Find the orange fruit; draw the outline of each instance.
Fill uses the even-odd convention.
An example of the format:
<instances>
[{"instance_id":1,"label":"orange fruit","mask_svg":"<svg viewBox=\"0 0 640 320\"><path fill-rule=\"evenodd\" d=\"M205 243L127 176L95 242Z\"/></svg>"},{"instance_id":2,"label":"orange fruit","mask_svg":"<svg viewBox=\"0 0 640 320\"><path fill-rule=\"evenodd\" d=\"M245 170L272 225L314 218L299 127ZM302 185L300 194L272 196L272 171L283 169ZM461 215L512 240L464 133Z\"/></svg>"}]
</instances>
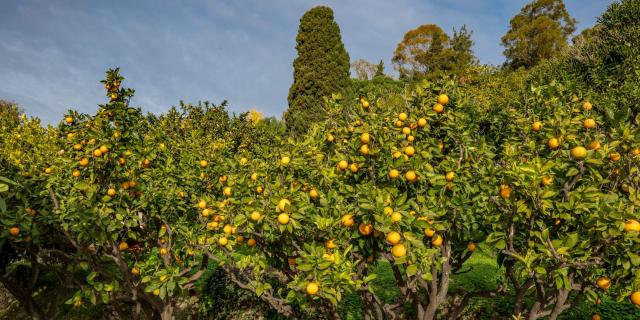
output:
<instances>
[{"instance_id":1,"label":"orange fruit","mask_svg":"<svg viewBox=\"0 0 640 320\"><path fill-rule=\"evenodd\" d=\"M208 161L204 160L201 160L199 163L200 167L205 168L208 166Z\"/></svg>"},{"instance_id":2,"label":"orange fruit","mask_svg":"<svg viewBox=\"0 0 640 320\"><path fill-rule=\"evenodd\" d=\"M252 247L256 245L256 240L254 239L250 239L247 241L247 245L250 247Z\"/></svg>"},{"instance_id":3,"label":"orange fruit","mask_svg":"<svg viewBox=\"0 0 640 320\"><path fill-rule=\"evenodd\" d=\"M436 236L432 238L432 245L437 246L435 247L441 246L443 242L443 238L439 235L436 235Z\"/></svg>"},{"instance_id":4,"label":"orange fruit","mask_svg":"<svg viewBox=\"0 0 640 320\"><path fill-rule=\"evenodd\" d=\"M201 209L205 209L207 206L207 202L204 200L200 200L198 204L198 207Z\"/></svg>"},{"instance_id":5,"label":"orange fruit","mask_svg":"<svg viewBox=\"0 0 640 320\"><path fill-rule=\"evenodd\" d=\"M404 245L399 243L397 244L396 244L392 247L391 252L394 257L398 258L402 257L406 255L406 249Z\"/></svg>"},{"instance_id":6,"label":"orange fruit","mask_svg":"<svg viewBox=\"0 0 640 320\"><path fill-rule=\"evenodd\" d=\"M455 177L455 173L451 171L445 174L445 179L450 182L453 181Z\"/></svg>"},{"instance_id":7,"label":"orange fruit","mask_svg":"<svg viewBox=\"0 0 640 320\"><path fill-rule=\"evenodd\" d=\"M589 118L584 120L583 125L585 129L592 129L596 127L596 121L593 119Z\"/></svg>"},{"instance_id":8,"label":"orange fruit","mask_svg":"<svg viewBox=\"0 0 640 320\"><path fill-rule=\"evenodd\" d=\"M634 219L630 219L625 222L624 230L627 232L640 232L640 222Z\"/></svg>"},{"instance_id":9,"label":"orange fruit","mask_svg":"<svg viewBox=\"0 0 640 320\"><path fill-rule=\"evenodd\" d=\"M406 135L409 135L411 133L411 129L409 127L405 127L402 129L402 133Z\"/></svg>"},{"instance_id":10,"label":"orange fruit","mask_svg":"<svg viewBox=\"0 0 640 320\"><path fill-rule=\"evenodd\" d=\"M335 139L335 137L331 134L327 134L326 139L327 142L333 142Z\"/></svg>"},{"instance_id":11,"label":"orange fruit","mask_svg":"<svg viewBox=\"0 0 640 320\"><path fill-rule=\"evenodd\" d=\"M619 153L615 152L613 153L611 153L609 157L612 161L619 161L621 159L621 155Z\"/></svg>"},{"instance_id":12,"label":"orange fruit","mask_svg":"<svg viewBox=\"0 0 640 320\"><path fill-rule=\"evenodd\" d=\"M260 212L256 211L254 211L250 214L250 218L251 220L256 222L260 220L261 216Z\"/></svg>"},{"instance_id":13,"label":"orange fruit","mask_svg":"<svg viewBox=\"0 0 640 320\"><path fill-rule=\"evenodd\" d=\"M366 109L367 108L369 107L369 102L366 100L362 100L361 103L362 107Z\"/></svg>"},{"instance_id":14,"label":"orange fruit","mask_svg":"<svg viewBox=\"0 0 640 320\"><path fill-rule=\"evenodd\" d=\"M540 121L537 121L533 122L533 123L531 127L534 132L538 132L540 131L542 127L542 123Z\"/></svg>"},{"instance_id":15,"label":"orange fruit","mask_svg":"<svg viewBox=\"0 0 640 320\"><path fill-rule=\"evenodd\" d=\"M435 234L435 230L431 228L426 228L424 231L425 236L430 238L431 237Z\"/></svg>"},{"instance_id":16,"label":"orange fruit","mask_svg":"<svg viewBox=\"0 0 640 320\"><path fill-rule=\"evenodd\" d=\"M134 275L138 275L140 274L140 270L136 267L134 267L131 269L131 273Z\"/></svg>"},{"instance_id":17,"label":"orange fruit","mask_svg":"<svg viewBox=\"0 0 640 320\"><path fill-rule=\"evenodd\" d=\"M596 150L600 149L601 146L599 142L597 141L593 141L589 143L588 148L590 150Z\"/></svg>"},{"instance_id":18,"label":"orange fruit","mask_svg":"<svg viewBox=\"0 0 640 320\"><path fill-rule=\"evenodd\" d=\"M226 246L228 243L228 239L225 237L221 237L220 239L219 237L218 244L221 246Z\"/></svg>"},{"instance_id":19,"label":"orange fruit","mask_svg":"<svg viewBox=\"0 0 640 320\"><path fill-rule=\"evenodd\" d=\"M441 94L437 96L437 103L440 104L444 106L448 104L449 100L448 96L445 94Z\"/></svg>"},{"instance_id":20,"label":"orange fruit","mask_svg":"<svg viewBox=\"0 0 640 320\"><path fill-rule=\"evenodd\" d=\"M83 159L79 160L79 165L84 167L88 166L89 162L90 161L86 158L81 158Z\"/></svg>"},{"instance_id":21,"label":"orange fruit","mask_svg":"<svg viewBox=\"0 0 640 320\"><path fill-rule=\"evenodd\" d=\"M231 187L224 187L223 190L223 194L227 197L231 197L232 195L232 191Z\"/></svg>"},{"instance_id":22,"label":"orange fruit","mask_svg":"<svg viewBox=\"0 0 640 320\"><path fill-rule=\"evenodd\" d=\"M311 295L315 295L317 294L319 290L319 286L317 282L309 282L306 287L306 290L307 294Z\"/></svg>"},{"instance_id":23,"label":"orange fruit","mask_svg":"<svg viewBox=\"0 0 640 320\"><path fill-rule=\"evenodd\" d=\"M336 240L334 239L330 239L325 242L325 247L328 249L333 249L337 247L337 246L334 241Z\"/></svg>"},{"instance_id":24,"label":"orange fruit","mask_svg":"<svg viewBox=\"0 0 640 320\"><path fill-rule=\"evenodd\" d=\"M16 226L9 228L9 232L12 236L16 236L20 234L20 228Z\"/></svg>"},{"instance_id":25,"label":"orange fruit","mask_svg":"<svg viewBox=\"0 0 640 320\"><path fill-rule=\"evenodd\" d=\"M81 174L82 173L78 170L74 170L72 173L72 176L75 177L79 177Z\"/></svg>"},{"instance_id":26,"label":"orange fruit","mask_svg":"<svg viewBox=\"0 0 640 320\"><path fill-rule=\"evenodd\" d=\"M353 217L353 215L349 214L345 214L341 219L341 224L346 227L351 227L355 223Z\"/></svg>"},{"instance_id":27,"label":"orange fruit","mask_svg":"<svg viewBox=\"0 0 640 320\"><path fill-rule=\"evenodd\" d=\"M585 101L582 106L584 110L586 110L587 111L592 109L592 104L589 102Z\"/></svg>"},{"instance_id":28,"label":"orange fruit","mask_svg":"<svg viewBox=\"0 0 640 320\"><path fill-rule=\"evenodd\" d=\"M542 177L542 184L546 186L548 186L552 184L553 182L553 177L549 175Z\"/></svg>"},{"instance_id":29,"label":"orange fruit","mask_svg":"<svg viewBox=\"0 0 640 320\"><path fill-rule=\"evenodd\" d=\"M286 166L287 165L290 163L290 158L287 156L285 156L281 158L280 162L281 164Z\"/></svg>"},{"instance_id":30,"label":"orange fruit","mask_svg":"<svg viewBox=\"0 0 640 320\"><path fill-rule=\"evenodd\" d=\"M399 171L395 169L391 169L388 174L390 179L396 179L399 175Z\"/></svg>"},{"instance_id":31,"label":"orange fruit","mask_svg":"<svg viewBox=\"0 0 640 320\"><path fill-rule=\"evenodd\" d=\"M388 242L394 245L399 243L401 239L401 235L398 232L394 231L390 231L392 232L387 233L386 238Z\"/></svg>"},{"instance_id":32,"label":"orange fruit","mask_svg":"<svg viewBox=\"0 0 640 320\"><path fill-rule=\"evenodd\" d=\"M288 224L290 220L289 215L285 213L282 213L278 215L277 219L280 224L284 225Z\"/></svg>"},{"instance_id":33,"label":"orange fruit","mask_svg":"<svg viewBox=\"0 0 640 320\"><path fill-rule=\"evenodd\" d=\"M577 160L581 160L585 158L587 154L587 150L583 147L580 146L573 148L570 153L572 158Z\"/></svg>"},{"instance_id":34,"label":"orange fruit","mask_svg":"<svg viewBox=\"0 0 640 320\"><path fill-rule=\"evenodd\" d=\"M364 144L366 145L362 145L359 150L362 155L368 155L370 151L368 145Z\"/></svg>"},{"instance_id":35,"label":"orange fruit","mask_svg":"<svg viewBox=\"0 0 640 320\"><path fill-rule=\"evenodd\" d=\"M124 251L128 249L128 245L127 242L121 241L123 242L120 242L118 247L120 251Z\"/></svg>"},{"instance_id":36,"label":"orange fruit","mask_svg":"<svg viewBox=\"0 0 640 320\"><path fill-rule=\"evenodd\" d=\"M407 181L412 182L416 180L417 178L417 174L412 170L406 172L405 177Z\"/></svg>"},{"instance_id":37,"label":"orange fruit","mask_svg":"<svg viewBox=\"0 0 640 320\"><path fill-rule=\"evenodd\" d=\"M362 136L361 134L360 139L361 143L365 144L369 144L370 140L370 136L369 134L365 132L366 133L362 133Z\"/></svg>"},{"instance_id":38,"label":"orange fruit","mask_svg":"<svg viewBox=\"0 0 640 320\"><path fill-rule=\"evenodd\" d=\"M630 299L633 304L636 305L640 305L640 291L635 291L630 295Z\"/></svg>"},{"instance_id":39,"label":"orange fruit","mask_svg":"<svg viewBox=\"0 0 640 320\"><path fill-rule=\"evenodd\" d=\"M442 113L444 110L444 106L442 104L436 103L433 107L433 111L437 113Z\"/></svg>"},{"instance_id":40,"label":"orange fruit","mask_svg":"<svg viewBox=\"0 0 640 320\"><path fill-rule=\"evenodd\" d=\"M560 143L558 139L556 138L550 138L548 141L548 146L552 149L557 149L559 147Z\"/></svg>"},{"instance_id":41,"label":"orange fruit","mask_svg":"<svg viewBox=\"0 0 640 320\"><path fill-rule=\"evenodd\" d=\"M405 113L403 112L398 115L398 119L401 121L405 121L408 117L409 116Z\"/></svg>"},{"instance_id":42,"label":"orange fruit","mask_svg":"<svg viewBox=\"0 0 640 320\"><path fill-rule=\"evenodd\" d=\"M116 194L117 193L115 189L113 188L109 188L107 191L107 195L111 197L114 197Z\"/></svg>"},{"instance_id":43,"label":"orange fruit","mask_svg":"<svg viewBox=\"0 0 640 320\"><path fill-rule=\"evenodd\" d=\"M470 252L474 252L476 248L476 244L473 242L468 242L467 245L467 250Z\"/></svg>"},{"instance_id":44,"label":"orange fruit","mask_svg":"<svg viewBox=\"0 0 640 320\"><path fill-rule=\"evenodd\" d=\"M358 165L356 163L352 163L349 168L352 173L357 173L359 169Z\"/></svg>"},{"instance_id":45,"label":"orange fruit","mask_svg":"<svg viewBox=\"0 0 640 320\"><path fill-rule=\"evenodd\" d=\"M413 156L415 154L415 150L413 146L407 146L406 148L405 146L404 153L408 156Z\"/></svg>"},{"instance_id":46,"label":"orange fruit","mask_svg":"<svg viewBox=\"0 0 640 320\"><path fill-rule=\"evenodd\" d=\"M417 123L418 127L422 128L426 126L427 122L428 121L424 118L420 118Z\"/></svg>"},{"instance_id":47,"label":"orange fruit","mask_svg":"<svg viewBox=\"0 0 640 320\"><path fill-rule=\"evenodd\" d=\"M69 124L72 124L74 122L74 118L71 116L66 116L65 118L65 122Z\"/></svg>"},{"instance_id":48,"label":"orange fruit","mask_svg":"<svg viewBox=\"0 0 640 320\"><path fill-rule=\"evenodd\" d=\"M311 189L309 192L309 196L313 199L319 198L318 197L319 195L316 189Z\"/></svg>"},{"instance_id":49,"label":"orange fruit","mask_svg":"<svg viewBox=\"0 0 640 320\"><path fill-rule=\"evenodd\" d=\"M346 160L342 160L338 163L338 167L342 170L346 170L348 166L348 162Z\"/></svg>"},{"instance_id":50,"label":"orange fruit","mask_svg":"<svg viewBox=\"0 0 640 320\"><path fill-rule=\"evenodd\" d=\"M507 185L504 185L504 184L500 186L500 195L505 199L509 198L511 193L513 190L512 188Z\"/></svg>"},{"instance_id":51,"label":"orange fruit","mask_svg":"<svg viewBox=\"0 0 640 320\"><path fill-rule=\"evenodd\" d=\"M372 224L368 223L366 224L361 222L358 228L359 232L363 235L366 236L370 235L373 231L373 227Z\"/></svg>"},{"instance_id":52,"label":"orange fruit","mask_svg":"<svg viewBox=\"0 0 640 320\"><path fill-rule=\"evenodd\" d=\"M605 277L599 277L596 282L597 286L601 289L605 290L609 288L611 285L611 281L609 278Z\"/></svg>"},{"instance_id":53,"label":"orange fruit","mask_svg":"<svg viewBox=\"0 0 640 320\"><path fill-rule=\"evenodd\" d=\"M402 219L402 214L398 212L393 212L391 215L391 221L395 223L401 221Z\"/></svg>"}]
</instances>

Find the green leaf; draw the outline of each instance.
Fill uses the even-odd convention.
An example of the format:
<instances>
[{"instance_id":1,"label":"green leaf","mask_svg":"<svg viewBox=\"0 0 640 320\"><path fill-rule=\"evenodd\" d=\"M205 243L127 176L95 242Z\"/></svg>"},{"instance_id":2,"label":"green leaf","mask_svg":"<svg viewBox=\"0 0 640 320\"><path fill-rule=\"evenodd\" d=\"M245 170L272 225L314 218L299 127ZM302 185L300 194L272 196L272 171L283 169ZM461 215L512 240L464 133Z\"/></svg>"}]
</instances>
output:
<instances>
[{"instance_id":1,"label":"green leaf","mask_svg":"<svg viewBox=\"0 0 640 320\"><path fill-rule=\"evenodd\" d=\"M0 192L5 192L9 190L9 188L7 184L1 183L0 184Z\"/></svg>"},{"instance_id":2,"label":"green leaf","mask_svg":"<svg viewBox=\"0 0 640 320\"><path fill-rule=\"evenodd\" d=\"M412 264L408 266L407 265L406 270L407 276L412 276L416 274L418 270L417 266L414 264Z\"/></svg>"}]
</instances>

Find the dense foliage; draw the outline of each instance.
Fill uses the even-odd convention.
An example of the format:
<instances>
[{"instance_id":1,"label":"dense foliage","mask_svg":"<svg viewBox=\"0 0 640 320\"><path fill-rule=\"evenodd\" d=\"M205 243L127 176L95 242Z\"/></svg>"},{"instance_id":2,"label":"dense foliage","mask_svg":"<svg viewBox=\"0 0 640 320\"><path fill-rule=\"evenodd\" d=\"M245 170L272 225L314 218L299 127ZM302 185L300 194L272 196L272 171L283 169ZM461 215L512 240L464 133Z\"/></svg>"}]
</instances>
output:
<instances>
[{"instance_id":1,"label":"dense foliage","mask_svg":"<svg viewBox=\"0 0 640 320\"><path fill-rule=\"evenodd\" d=\"M104 81L106 101L93 116L70 110L56 127L43 128L38 120L22 116L16 107L3 106L0 136L0 281L31 318L79 317L98 312L117 318L127 317L172 319L175 315L317 319L457 319L461 318L568 319L592 315L638 319L640 299L640 118L637 114L638 75L632 67L640 52L610 39L587 34L570 50L529 70L510 71L479 67L472 76L449 76L407 84L379 75L370 80L351 80L352 94L320 98L326 119L309 125L307 133L291 137L280 122L254 114L228 115L225 103L183 104L161 115L146 115L129 104L134 91L126 88L119 70L109 70ZM596 35L615 34L637 44L636 29L626 29L640 9L640 1L630 0L611 6L593 31ZM615 55L599 45L604 41L617 50ZM591 70L601 70L602 81ZM218 306L236 298L236 304Z\"/></svg>"}]
</instances>

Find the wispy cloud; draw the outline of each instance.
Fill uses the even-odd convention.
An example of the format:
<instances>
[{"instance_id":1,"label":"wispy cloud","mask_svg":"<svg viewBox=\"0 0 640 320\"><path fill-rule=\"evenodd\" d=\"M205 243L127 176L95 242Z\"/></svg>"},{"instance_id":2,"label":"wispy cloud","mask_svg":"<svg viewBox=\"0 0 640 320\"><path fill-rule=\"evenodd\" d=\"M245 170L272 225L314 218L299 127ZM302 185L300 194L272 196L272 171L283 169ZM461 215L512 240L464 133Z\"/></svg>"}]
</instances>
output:
<instances>
[{"instance_id":1,"label":"wispy cloud","mask_svg":"<svg viewBox=\"0 0 640 320\"><path fill-rule=\"evenodd\" d=\"M295 56L295 38L300 18L305 11L316 5L324 4L333 8L342 32L343 41L352 59L364 58L373 61L384 59L390 71L390 59L397 43L407 30L425 23L437 23L447 30L466 24L474 31L475 51L482 62L496 64L503 62L499 39L507 31L509 19L527 2L523 0L429 0L364 0L290 1L286 0L206 1L177 2L171 1L110 1L106 2L71 0L65 1L26 0L0 3L0 97L20 103L29 114L37 116L50 123L59 121L66 109L71 108L90 113L95 111L97 104L106 101L99 82L107 68L119 66L127 79L126 85L136 89L135 104L150 112L159 113L182 100L193 102L200 100L220 101L226 99L230 101L232 110L238 112L254 107L269 115L280 116L286 108L288 89L292 80L292 63ZM566 0L570 13L580 21L580 28L589 27L610 2Z\"/></svg>"}]
</instances>

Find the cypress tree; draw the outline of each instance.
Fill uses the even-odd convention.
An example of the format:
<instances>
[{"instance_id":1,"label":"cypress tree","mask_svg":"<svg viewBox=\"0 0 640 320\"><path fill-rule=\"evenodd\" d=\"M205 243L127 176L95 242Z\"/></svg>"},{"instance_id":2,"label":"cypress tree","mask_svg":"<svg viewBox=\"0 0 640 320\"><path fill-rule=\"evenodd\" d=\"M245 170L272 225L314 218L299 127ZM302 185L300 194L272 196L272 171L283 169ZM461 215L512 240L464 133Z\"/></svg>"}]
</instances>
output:
<instances>
[{"instance_id":1,"label":"cypress tree","mask_svg":"<svg viewBox=\"0 0 640 320\"><path fill-rule=\"evenodd\" d=\"M306 132L312 123L324 120L326 116L323 99L324 96L330 97L333 93L345 93L350 83L349 78L350 60L342 42L339 27L334 20L332 9L324 6L317 6L306 12L301 19L298 32L296 48L298 55L293 64L294 68L294 80L289 92L288 101L289 107L284 116L285 123L291 133L298 134Z\"/></svg>"}]
</instances>

